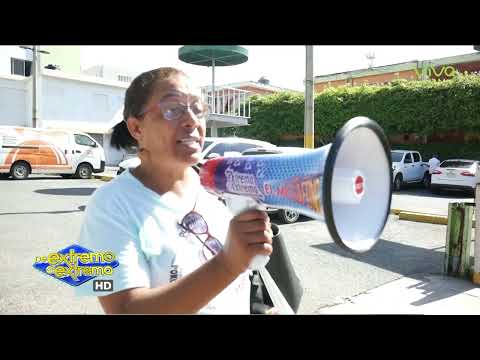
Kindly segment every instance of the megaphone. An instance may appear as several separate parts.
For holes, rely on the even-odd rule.
[[[280,154],[217,158],[207,161],[200,170],[201,184],[208,190],[221,196],[228,195],[246,197],[261,205],[268,207],[293,210],[311,218],[324,221],[334,242],[346,250],[356,253],[362,253],[371,249],[377,242],[387,221],[391,203],[392,181],[390,146],[382,128],[374,121],[365,117],[355,117],[348,121],[337,133],[332,143],[309,152],[297,154]]]

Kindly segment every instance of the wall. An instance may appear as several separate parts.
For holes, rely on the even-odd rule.
[[[267,95],[275,93],[275,91],[270,90],[266,89],[262,89],[257,87],[246,85],[248,86],[241,86],[237,89],[253,92],[251,93],[263,95]]]
[[[38,112],[41,127],[44,120],[47,125],[49,121],[58,122],[64,127],[89,133],[93,132],[103,139],[107,165],[115,165],[123,159],[123,151],[119,151],[109,146],[110,136],[108,132],[121,118],[125,93],[127,84],[115,85],[107,85],[105,81],[88,77],[78,76],[74,78],[91,79],[87,81],[80,81],[56,71],[45,70],[39,85],[40,90]],[[31,120],[32,114],[32,104],[31,79],[20,76],[6,75],[0,78],[0,125],[32,126]]]
[[[116,67],[100,65],[97,65],[83,70],[82,69],[82,73],[110,80],[119,81],[118,75],[129,76],[132,80],[139,74],[126,69],[123,69]],[[130,82],[124,82],[127,84]]]
[[[55,121],[64,120],[83,122],[87,121],[93,124],[102,124],[109,123],[118,110],[123,104],[125,89],[108,86],[92,83],[59,78],[47,75],[43,77],[42,84],[42,118]]]
[[[29,117],[30,112],[28,112],[27,108],[31,103],[28,99],[27,95],[28,93],[27,89],[28,83],[26,78],[19,76],[10,76],[9,78],[5,77],[0,77],[0,125],[11,125],[30,126]]]
[[[403,79],[412,80],[417,79],[417,75],[415,70],[407,70],[403,71],[381,74],[364,76],[356,78],[343,80],[338,80],[321,83],[317,83],[314,85],[316,94],[322,91],[329,87],[335,87],[344,86],[348,84],[355,86],[359,86],[365,84],[377,84],[382,85],[393,80],[398,79]]]
[[[78,81],[50,76],[44,76],[42,83],[42,119],[56,121],[70,121],[91,124],[92,128],[98,127],[111,128],[119,121],[118,117],[123,107],[125,92],[125,88],[104,85],[91,82]],[[115,165],[123,159],[123,153],[109,146],[109,134],[100,134],[103,138],[103,146],[105,150],[106,160],[106,165]]]

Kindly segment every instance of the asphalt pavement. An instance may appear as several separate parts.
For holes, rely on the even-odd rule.
[[[333,243],[325,225],[319,221],[303,220],[295,224],[279,226],[285,237],[292,262],[304,286],[304,296],[299,310],[299,314],[376,314],[380,313],[405,314],[417,313],[430,314],[480,314],[479,287],[469,280],[443,276],[443,266],[446,226],[411,222],[399,220],[397,216],[391,215],[379,242],[366,254],[350,254]],[[47,276],[32,267],[35,257],[57,251],[75,242],[90,195],[105,182],[96,179],[86,180],[62,179],[58,177],[37,175],[26,181],[0,180],[0,192],[2,199],[0,208],[0,313],[11,314],[102,314],[97,298],[76,298],[70,286]],[[459,201],[457,197],[431,199],[420,191],[420,195],[400,193],[393,195],[409,206],[432,201],[433,207],[445,208],[450,200]]]

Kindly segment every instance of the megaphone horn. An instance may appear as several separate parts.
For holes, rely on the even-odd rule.
[[[333,143],[308,152],[297,154],[282,154],[217,158],[207,161],[200,170],[200,177],[202,185],[218,195],[232,194],[251,198],[260,204],[268,207],[293,210],[312,218],[326,222],[328,230],[335,243],[348,250],[357,253],[368,251],[374,246],[382,232],[387,221],[390,207],[392,190],[392,178],[390,148],[386,137],[381,127],[374,121],[365,117],[355,117],[347,122],[337,133]]]

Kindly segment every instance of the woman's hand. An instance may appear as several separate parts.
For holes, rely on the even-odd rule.
[[[269,217],[266,212],[258,210],[248,210],[234,217],[230,222],[227,238],[223,250],[218,254],[221,261],[228,271],[237,276],[247,270],[250,263],[254,256],[259,255],[269,256],[272,252],[272,239],[273,235]]]

